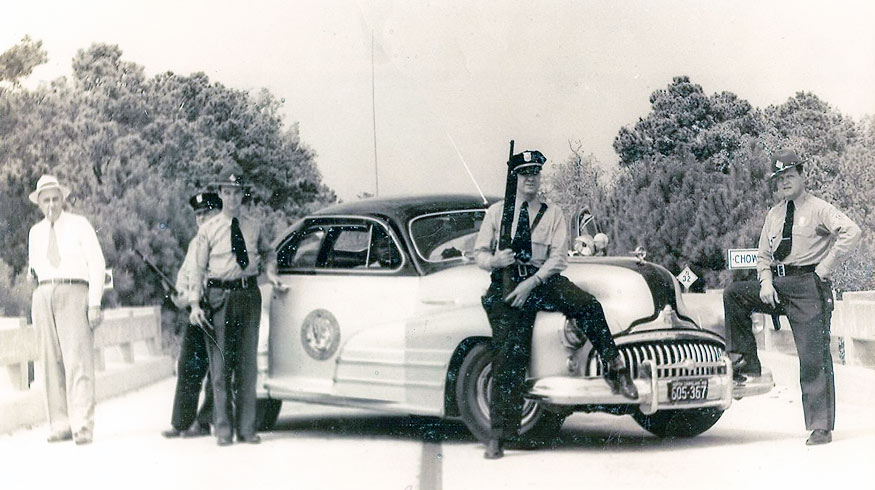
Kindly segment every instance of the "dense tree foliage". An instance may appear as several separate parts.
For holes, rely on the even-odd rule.
[[[187,243],[194,233],[194,220],[187,204],[188,197],[213,179],[225,166],[235,165],[252,185],[252,213],[267,218],[272,233],[309,211],[336,200],[333,192],[322,183],[313,151],[300,141],[296,125],[286,126],[280,113],[281,103],[266,90],[253,94],[223,86],[201,73],[183,76],[168,72],[147,78],[141,65],[124,60],[118,46],[97,44],[78,52],[72,62],[73,75],[29,91],[9,83],[0,95],[0,256],[13,274],[11,287],[15,287],[26,264],[26,237],[29,227],[42,217],[26,196],[43,173],[53,173],[72,188],[70,208],[89,217],[96,228],[109,266],[114,268],[115,290],[109,298],[110,303],[142,304],[154,301],[161,294],[159,285],[139,261],[134,250],[141,250],[168,273],[174,274],[182,260]],[[21,66],[17,71],[3,71],[8,82],[15,82],[46,57],[39,44],[28,39],[0,56],[0,68]]]
[[[840,267],[835,278],[839,290],[874,289],[875,254],[871,239],[875,225],[872,209],[875,204],[875,131],[871,117],[859,122],[849,119],[811,93],[799,92],[784,103],[759,110],[730,92],[708,96],[687,77],[676,77],[667,88],[655,91],[651,97],[652,111],[632,126],[621,129],[613,145],[620,158],[620,169],[611,182],[591,178],[594,189],[560,179],[551,180],[547,195],[557,202],[594,202],[593,208],[609,222],[612,253],[625,253],[639,245],[648,250],[648,257],[677,273],[688,265],[711,287],[724,287],[732,278],[749,277],[750,271],[734,272],[726,270],[726,249],[756,247],[764,216],[775,200],[769,180],[772,153],[785,148],[795,149],[804,162],[808,191],[837,205],[864,229],[863,244]],[[579,147],[555,174],[572,175],[579,169]]]

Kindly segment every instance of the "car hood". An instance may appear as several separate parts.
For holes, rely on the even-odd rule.
[[[570,258],[568,268],[561,273],[586,291],[595,296],[602,306],[612,333],[617,334],[638,328],[652,329],[654,320],[661,319],[663,311],[668,307],[682,319],[688,320],[686,326],[695,324],[682,300],[678,283],[667,270],[656,264],[623,258]],[[428,309],[477,305],[489,284],[489,274],[471,264],[448,269],[425,276],[421,291],[421,307]]]

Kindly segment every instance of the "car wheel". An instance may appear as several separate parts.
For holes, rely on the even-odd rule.
[[[281,400],[265,398],[259,398],[256,403],[256,427],[258,431],[269,431],[273,429],[278,419],[282,404]]]
[[[695,409],[657,411],[649,416],[637,411],[631,415],[641,427],[659,437],[691,437],[699,435],[713,426],[723,414],[723,410],[714,408],[699,408]]]
[[[490,421],[489,410],[490,390],[492,379],[492,368],[491,355],[486,344],[481,343],[473,347],[466,356],[459,369],[456,388],[456,398],[459,411],[462,419],[472,434],[480,440],[487,440],[490,435]],[[528,446],[542,445],[555,439],[565,419],[566,415],[548,411],[532,400],[525,400],[522,414],[520,434],[515,442]]]

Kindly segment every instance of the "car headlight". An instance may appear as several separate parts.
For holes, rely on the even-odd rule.
[[[577,324],[576,319],[567,319],[567,317],[563,327],[561,338],[562,344],[571,349],[577,349],[585,343],[586,339],[585,335],[582,330]]]

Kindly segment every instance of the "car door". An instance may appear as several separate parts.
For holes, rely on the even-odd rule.
[[[362,217],[326,217],[307,221],[280,244],[278,251],[279,272],[289,289],[287,294],[275,295],[271,305],[270,359],[267,389],[275,394],[304,394],[385,400],[403,400],[404,323],[413,310],[419,278],[412,270],[396,236],[382,220]]]

